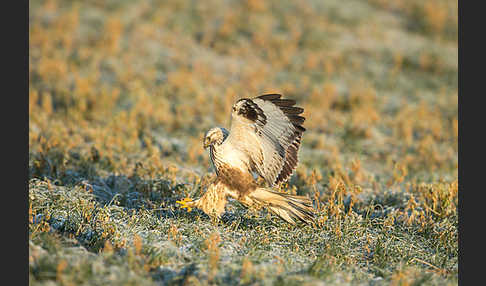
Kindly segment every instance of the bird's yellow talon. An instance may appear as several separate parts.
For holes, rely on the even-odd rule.
[[[185,203],[190,202],[193,200],[190,198],[185,198],[181,201],[177,201],[175,202],[181,205],[180,208],[187,208],[187,211],[190,212],[192,211],[192,208]]]

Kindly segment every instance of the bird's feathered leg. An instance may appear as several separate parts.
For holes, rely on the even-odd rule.
[[[189,213],[193,208],[198,208],[204,211],[208,215],[212,217],[220,217],[225,210],[225,206],[227,202],[226,198],[227,194],[226,192],[227,190],[226,186],[218,180],[216,182],[211,184],[203,195],[203,196],[196,200],[193,200],[189,198],[186,198],[181,201],[177,201],[175,202],[181,204],[181,208],[187,208]]]

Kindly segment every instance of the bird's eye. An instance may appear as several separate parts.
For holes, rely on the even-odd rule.
[[[234,105],[232,108],[233,111],[236,111],[236,107]]]

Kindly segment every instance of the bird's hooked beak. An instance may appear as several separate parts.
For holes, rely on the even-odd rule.
[[[204,139],[204,144],[203,145],[204,149],[206,149],[211,145],[209,139],[207,138]]]

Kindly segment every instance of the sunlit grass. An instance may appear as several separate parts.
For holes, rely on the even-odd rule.
[[[370,285],[457,284],[457,171],[458,165],[457,2],[447,1],[284,1],[164,1],[151,3],[126,1],[82,2],[51,0],[30,2],[29,41],[29,270],[31,284],[47,284],[52,280],[61,285],[178,284],[313,284],[320,280],[335,284]],[[230,203],[221,221],[214,221],[196,209],[189,213],[177,208],[176,200],[200,196],[215,177],[202,144],[203,133],[214,125],[229,127],[229,110],[236,99],[277,91],[305,108],[305,128],[297,171],[281,191],[313,197],[317,211],[316,225],[291,227],[268,213],[247,210],[237,203]]]

